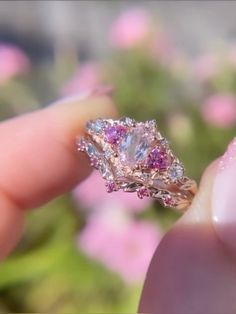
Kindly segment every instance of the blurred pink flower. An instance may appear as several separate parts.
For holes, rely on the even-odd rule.
[[[229,127],[230,127],[236,123],[236,100],[232,95],[222,94],[218,94],[211,96],[207,99],[203,105],[202,110],[202,115],[205,120],[206,121],[218,127],[224,128]]]
[[[107,193],[105,188],[104,181],[98,171],[93,171],[93,173],[75,189],[73,193],[74,199],[78,202],[83,206],[91,209],[98,208],[98,206],[104,206],[109,203],[112,211],[112,206],[119,206],[126,209],[127,211],[134,212],[138,212],[146,209],[151,202],[150,198],[139,199],[135,193],[130,193],[119,191],[111,193]]]
[[[158,31],[151,43],[151,49],[150,47],[151,52],[155,59],[156,59],[162,63],[169,65],[170,62],[172,62],[177,53],[176,49],[168,34],[167,33],[163,31]]]
[[[30,62],[28,58],[24,52],[19,48],[16,46],[12,44],[2,43],[0,43],[0,84],[4,84],[15,76],[24,73],[28,70],[30,66]]]
[[[87,63],[79,67],[72,79],[62,88],[62,95],[65,96],[69,96],[78,93],[78,92],[92,90],[96,88],[101,85],[101,73],[99,67],[95,64],[91,63]]]
[[[78,244],[82,251],[83,251],[89,256],[100,262],[110,270],[119,274],[126,282],[131,283],[139,282],[144,279],[147,269],[153,254],[161,238],[161,233],[157,225],[147,222],[139,221],[139,222],[130,220],[125,217],[122,217],[122,213],[118,208],[114,208],[108,217],[106,214],[100,216],[96,215],[91,217],[90,218],[78,238]],[[109,212],[105,210],[105,213]]]
[[[109,37],[111,42],[114,47],[122,49],[128,49],[140,43],[147,37],[150,32],[150,22],[148,14],[144,10],[140,9],[133,9],[128,11],[127,11],[120,15],[113,23],[110,30]]]
[[[193,73],[194,75],[200,82],[204,82],[209,80],[213,78],[218,73],[219,69],[219,64],[217,56],[213,54],[209,53],[201,56],[197,58],[193,61]]]

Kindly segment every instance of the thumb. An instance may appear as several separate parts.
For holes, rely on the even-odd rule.
[[[212,213],[213,223],[217,234],[221,241],[235,254],[236,254],[236,137],[229,145],[224,155],[220,158],[217,169],[213,185],[212,192]]]
[[[218,166],[218,160],[216,160],[210,164],[205,171],[202,177],[198,191],[191,205],[186,212],[178,221],[176,225],[188,224],[195,223],[199,223],[207,225],[208,224],[212,224],[212,191],[215,178]]]
[[[206,170],[202,178],[199,190],[193,202],[188,210],[177,223],[176,226],[180,226],[199,223],[215,228],[215,234],[225,247],[229,249],[236,256],[236,138],[234,138],[226,150],[222,157],[212,163]]]
[[[215,160],[205,171],[200,184],[199,190],[190,208],[163,238],[156,251],[153,257],[147,273],[141,297],[139,308],[139,313],[167,313],[171,314],[184,313],[229,313],[228,308],[235,305],[235,290],[233,289],[235,277],[231,274],[235,272],[230,260],[226,254],[222,254],[222,246],[214,231],[212,220],[212,196],[216,178],[219,161]],[[223,297],[226,290],[227,292],[227,297]],[[232,294],[228,292],[232,290]]]

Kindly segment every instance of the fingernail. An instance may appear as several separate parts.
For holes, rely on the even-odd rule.
[[[80,101],[78,100],[83,100],[89,97],[93,94],[93,90],[89,89],[81,91],[79,93],[70,95],[63,99],[69,100],[70,101],[75,100]]]
[[[229,145],[225,153],[220,159],[218,163],[218,167],[215,179],[213,184],[212,199],[212,212],[214,225],[217,233],[221,240],[235,250],[236,250],[236,138],[229,144]]]

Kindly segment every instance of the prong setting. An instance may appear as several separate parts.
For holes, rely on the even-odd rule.
[[[121,189],[127,192],[136,192],[139,198],[152,197],[156,199],[163,205],[167,207],[174,207],[182,209],[191,202],[196,186],[195,182],[184,176],[184,169],[183,165],[173,153],[170,148],[169,143],[159,132],[156,121],[152,120],[145,122],[137,122],[133,119],[125,117],[118,120],[106,119],[98,119],[94,121],[89,121],[86,125],[86,135],[76,141],[78,150],[87,153],[90,159],[91,164],[94,168],[99,170],[102,176],[106,181],[105,185],[109,193]],[[188,189],[181,189],[183,185],[188,186]]]

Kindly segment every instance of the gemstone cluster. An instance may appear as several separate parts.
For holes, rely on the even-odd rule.
[[[169,146],[168,142],[161,135],[154,120],[143,122],[137,122],[130,118],[122,118],[118,120],[102,119],[88,122],[86,126],[86,135],[77,142],[78,146],[78,150],[87,153],[94,168],[98,169],[105,180],[106,189],[109,193],[120,189],[131,192],[136,192],[139,198],[148,197],[153,197],[160,201],[164,206],[175,207],[176,197],[176,193],[172,189],[173,185],[181,185],[185,179],[183,166],[175,156]]]

